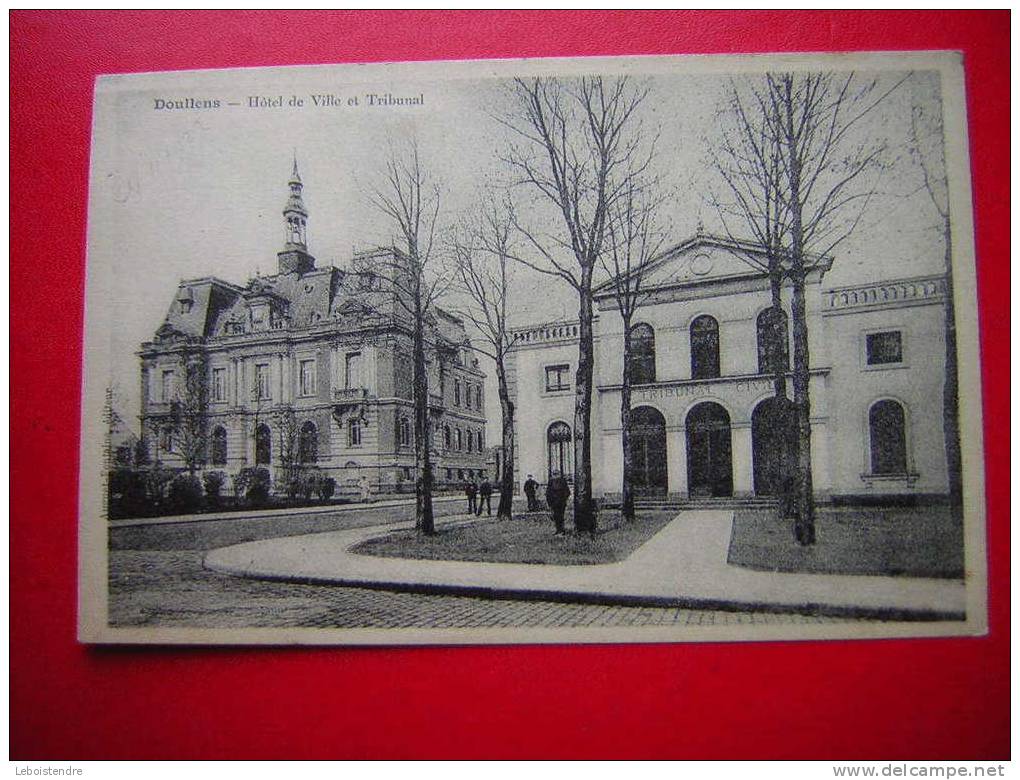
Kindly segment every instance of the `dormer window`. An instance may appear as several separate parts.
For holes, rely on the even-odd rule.
[[[180,314],[185,315],[191,312],[194,302],[193,295],[190,288],[185,287],[178,293],[177,300]]]

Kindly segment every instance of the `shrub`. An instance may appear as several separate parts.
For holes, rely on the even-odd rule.
[[[108,508],[109,516],[113,518],[143,516],[151,510],[147,497],[145,473],[127,468],[119,468],[110,472],[108,482]]]
[[[169,504],[176,511],[187,513],[198,511],[202,504],[203,490],[201,482],[195,474],[181,473],[170,482],[169,491]]]
[[[271,477],[268,469],[261,467],[247,467],[240,470],[234,478],[234,494],[239,498],[243,496],[250,506],[259,506],[268,502],[271,483]]]
[[[321,471],[317,469],[306,469],[298,477],[298,485],[300,494],[306,501],[310,501],[314,495],[318,494],[320,485],[325,478]]]
[[[203,480],[206,497],[210,504],[214,505],[218,504],[226,477],[225,473],[221,471],[208,471],[203,474]]]
[[[145,489],[148,502],[154,507],[162,505],[166,496],[168,486],[174,478],[176,472],[156,464],[145,474]]]
[[[333,477],[325,477],[319,482],[318,489],[318,495],[322,501],[328,501],[334,495],[337,484],[336,481]]]

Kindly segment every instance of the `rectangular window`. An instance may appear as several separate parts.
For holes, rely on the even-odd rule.
[[[169,402],[173,400],[174,388],[174,370],[163,370],[161,377],[161,389],[160,400],[163,402]]]
[[[461,384],[460,380],[455,380],[454,387],[454,402],[455,406],[461,406]]]
[[[546,384],[546,391],[561,391],[570,389],[569,365],[557,365],[553,366],[547,366],[545,370]]]
[[[316,393],[316,361],[312,359],[299,361],[299,392],[302,397],[314,396]]]
[[[470,409],[472,405],[472,386],[468,383],[465,387],[465,407]]]
[[[463,450],[463,437],[462,430],[458,428],[456,431],[456,444],[457,444],[456,448],[459,452]]]
[[[357,353],[351,353],[346,356],[346,380],[345,389],[358,389],[363,387],[361,352]]]
[[[355,418],[350,420],[348,424],[348,447],[361,446],[361,424],[359,419]]]
[[[475,408],[480,411],[483,410],[482,386],[478,385],[476,388],[476,399]]]
[[[259,400],[266,400],[271,399],[271,389],[270,366],[267,364],[257,364],[255,368],[256,373],[255,377],[256,381],[256,398]]]
[[[225,368],[213,368],[212,377],[213,400],[217,402],[222,402],[227,400],[227,372]]]
[[[887,331],[885,332],[871,333],[866,335],[866,356],[868,365],[896,364],[903,362],[901,331]]]

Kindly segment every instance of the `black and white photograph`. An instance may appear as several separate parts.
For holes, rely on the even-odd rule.
[[[81,477],[79,639],[93,643],[425,644],[722,641],[977,635],[986,633],[986,564],[974,245],[962,66],[958,53],[637,57],[380,64],[109,75],[96,83],[89,202]]]

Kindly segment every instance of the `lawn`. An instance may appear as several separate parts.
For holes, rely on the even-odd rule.
[[[802,547],[795,543],[789,521],[780,520],[775,513],[758,510],[742,510],[735,513],[728,558],[730,564],[766,571],[846,574],[876,574],[918,577],[963,578],[963,536],[961,524],[953,520],[947,506],[928,506],[907,508],[890,508],[822,507],[817,510],[815,546]]]
[[[438,527],[435,536],[421,537],[412,530],[404,530],[363,542],[353,548],[355,553],[388,557],[441,560],[567,565],[601,564],[622,561],[667,524],[675,516],[676,512],[642,512],[632,523],[624,522],[617,511],[604,511],[600,515],[596,536],[578,535],[569,530],[563,536],[553,536],[554,526],[548,511],[517,515],[512,521],[481,520],[464,525]],[[568,515],[567,526],[572,524]]]

